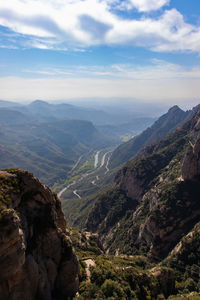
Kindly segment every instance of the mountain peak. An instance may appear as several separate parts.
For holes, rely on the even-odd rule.
[[[174,113],[179,111],[180,113],[180,111],[183,112],[183,110],[177,105],[175,105],[171,107],[168,111],[168,113]]]
[[[41,100],[36,100],[30,103],[31,106],[35,105],[33,106],[38,105],[49,105],[49,103],[45,101]]]

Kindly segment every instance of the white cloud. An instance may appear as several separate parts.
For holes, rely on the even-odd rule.
[[[193,51],[200,52],[200,39],[198,38],[200,33],[200,27],[196,27],[192,25],[185,23],[183,17],[176,9],[174,9],[165,11],[161,17],[157,19],[144,18],[140,20],[135,20],[129,21],[122,20],[118,21],[108,33],[106,37],[107,41],[113,44],[118,44],[122,43],[135,45],[138,46],[147,47],[155,51],[161,52],[166,51]]]
[[[27,47],[31,47],[47,49],[58,49],[79,48],[94,45],[129,45],[146,47],[154,51],[191,51],[200,52],[200,27],[186,23],[180,12],[175,9],[166,10],[156,19],[145,15],[139,19],[131,19],[121,18],[115,14],[111,8],[120,2],[116,0],[70,0],[66,1],[60,0],[7,0],[0,3],[0,25],[8,27],[19,34],[27,36]],[[158,9],[170,2],[166,0],[131,0],[123,3],[129,3],[140,11],[145,12]]]
[[[155,10],[158,10],[164,6],[169,4],[169,0],[128,0],[130,1],[126,1],[122,2],[121,7],[124,8],[122,7],[129,9],[135,8],[140,12],[147,12]]]

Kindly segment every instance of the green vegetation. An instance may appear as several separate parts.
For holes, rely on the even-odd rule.
[[[185,201],[180,202],[175,200],[181,192],[181,199],[188,198],[188,193],[184,194],[184,190],[189,191],[190,195],[195,199],[195,194],[199,195],[198,188],[183,186],[179,179],[181,172],[180,170],[188,143],[187,140],[187,131],[182,131],[177,131],[165,138],[155,145],[147,147],[143,152],[134,159],[130,161],[120,170],[115,178],[116,183],[115,187],[111,186],[106,192],[99,193],[88,216],[86,226],[89,231],[97,231],[103,238],[107,249],[109,249],[109,253],[115,254],[117,251],[131,255],[140,254],[149,251],[149,247],[143,239],[139,244],[135,243],[139,233],[140,227],[150,215],[155,221],[157,227],[165,227],[168,221],[169,216],[172,214],[174,209],[179,209],[179,205],[183,205],[181,213],[188,212],[185,208]],[[130,177],[136,177],[137,187],[140,187],[141,191],[139,198],[133,199],[128,196],[126,190],[121,185],[121,180]],[[151,209],[149,204],[151,200],[152,194],[156,193],[159,198],[159,204]],[[133,213],[138,207],[139,211],[133,221]],[[146,197],[142,198],[148,190]],[[178,191],[182,188],[182,192]],[[155,244],[157,243],[155,238]]]
[[[150,299],[154,300],[161,299],[159,300],[167,299],[174,300],[184,299],[199,300],[200,285],[199,270],[199,264],[200,238],[199,234],[200,225],[197,225],[188,236],[184,237],[182,241],[182,246],[181,250],[171,255],[165,260],[158,265],[149,261],[147,257],[141,255],[137,256],[119,255],[120,256],[105,255],[100,246],[97,234],[93,234],[73,229],[71,229],[70,233],[73,244],[80,261],[80,271],[79,275],[80,283],[79,296],[74,298],[83,300],[90,299],[130,300],[134,299],[137,300]],[[87,265],[87,261],[93,261],[94,265],[89,267]]]
[[[74,299],[80,299],[111,299],[115,300],[130,299],[158,299],[157,296],[159,295],[164,298],[165,293],[155,276],[152,275],[150,270],[155,266],[145,257],[143,256],[128,257],[130,256],[117,256],[105,255],[98,246],[98,239],[96,235],[89,235],[88,237],[86,233],[72,229],[71,234],[71,238],[77,254],[80,260],[80,275],[79,273],[80,283],[79,296]],[[91,260],[94,262],[94,266],[87,268],[87,260]],[[87,276],[88,272],[85,270],[89,268],[89,279]]]
[[[12,207],[12,204],[11,195],[20,193],[20,185],[19,181],[16,176],[9,175],[11,174],[14,173],[12,174],[16,173],[17,170],[11,169],[13,170],[10,170],[0,171],[0,211],[2,211]],[[10,171],[9,172],[9,173],[6,172]]]
[[[199,252],[200,254],[200,223],[198,223],[192,230],[189,234],[183,237],[178,245],[170,255],[164,260],[163,265],[169,266],[175,270],[176,274],[176,287],[178,292],[181,293],[200,292],[200,261]]]
[[[195,293],[188,294],[182,295],[184,294],[180,294],[176,296],[171,296],[167,299],[172,300],[200,300],[200,298],[199,294],[194,292]]]

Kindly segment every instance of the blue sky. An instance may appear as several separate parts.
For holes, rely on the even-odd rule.
[[[22,101],[30,101],[35,99],[54,100],[63,100],[87,98],[105,99],[112,98],[131,98],[140,101],[174,103],[191,106],[199,102],[200,90],[200,2],[195,0],[83,0],[9,0],[0,2],[0,98],[5,100]]]

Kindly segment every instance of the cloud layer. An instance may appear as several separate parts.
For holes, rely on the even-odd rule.
[[[92,98],[127,98],[150,101],[152,102],[187,103],[190,107],[194,104],[199,102],[200,88],[199,82],[200,80],[200,68],[193,68],[187,69],[178,65],[168,63],[164,61],[155,60],[148,66],[113,65],[105,68],[96,66],[88,67],[80,66],[70,70],[58,69],[35,70],[36,78],[5,77],[0,80],[1,99],[24,101],[37,99],[52,100],[62,100]]]
[[[154,51],[162,52],[167,51],[191,51],[200,53],[200,27],[187,23],[180,12],[175,9],[168,9],[169,0],[128,0],[124,1],[114,0],[70,0],[66,1],[62,0],[8,0],[0,2],[0,25],[7,27],[21,36],[26,37],[26,41],[22,39],[19,46],[48,49],[66,49],[69,47],[87,47],[95,45],[127,45],[145,47]],[[127,10],[134,9],[143,14],[136,19],[132,18],[120,17],[116,10],[122,9]],[[151,11],[162,9],[156,18],[151,17],[147,13]],[[12,47],[17,46],[13,41],[8,46]]]

